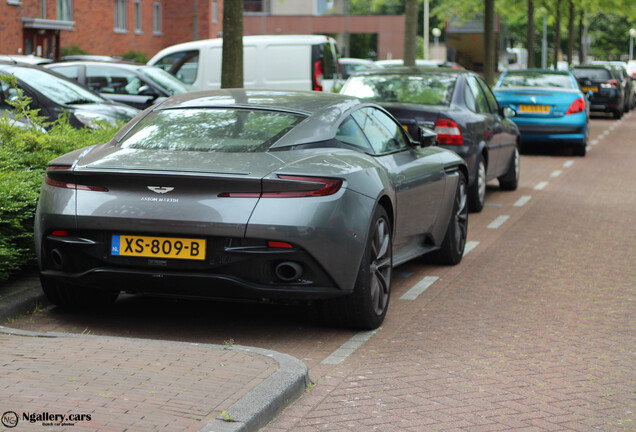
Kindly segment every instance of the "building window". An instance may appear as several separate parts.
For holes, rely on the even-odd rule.
[[[127,32],[127,0],[115,0],[115,12],[114,17],[115,21],[114,26],[116,32]]]
[[[212,7],[212,23],[217,24],[218,22],[218,9],[217,0],[213,0]]]
[[[134,9],[135,29],[135,33],[141,34],[142,32],[142,9],[141,0],[135,0],[134,5]]]
[[[46,19],[46,0],[41,0],[41,17],[42,19]]]
[[[72,21],[72,0],[57,0],[57,19],[64,21]]]
[[[244,12],[251,13],[261,13],[265,12],[265,9],[264,0],[244,0]]]
[[[162,30],[161,23],[161,3],[157,2],[153,2],[153,34],[157,34],[157,35],[161,34]]]

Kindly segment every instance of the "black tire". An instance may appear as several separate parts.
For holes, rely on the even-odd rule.
[[[462,260],[467,237],[468,221],[467,182],[465,176],[459,172],[459,179],[456,192],[454,199],[453,209],[445,236],[442,242],[440,249],[432,253],[432,258],[436,263],[446,265],[456,265]]]
[[[100,309],[112,305],[116,300],[120,291],[110,291],[94,290],[66,284],[58,281],[41,277],[41,286],[49,302],[61,308],[75,310],[84,308],[93,309]]]
[[[386,315],[389,303],[391,287],[392,259],[392,237],[391,228],[387,214],[383,207],[378,206],[374,212],[365,249],[358,273],[353,292],[347,296],[323,301],[318,304],[323,320],[329,325],[333,326],[366,330],[372,330],[378,328],[382,323]]]
[[[613,117],[614,119],[618,119],[622,118],[624,111],[623,113],[623,109],[617,110],[619,109],[612,111]]]
[[[572,149],[572,153],[574,156],[578,156],[583,157],[586,155],[586,151],[587,147],[586,143],[582,143],[584,144],[579,144],[574,146]]]
[[[478,161],[477,176],[474,182],[469,188],[468,193],[469,210],[472,212],[481,212],[485,204],[486,184],[486,167],[481,156]]]
[[[520,154],[518,149],[516,145],[515,145],[511,159],[509,163],[508,169],[506,173],[498,178],[500,189],[505,190],[516,190],[518,186],[520,174]]]

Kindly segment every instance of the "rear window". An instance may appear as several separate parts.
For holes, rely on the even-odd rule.
[[[265,151],[305,117],[297,114],[261,110],[208,108],[209,109],[176,109],[155,111],[132,128],[120,143],[121,148],[140,149],[151,149],[177,151],[221,152],[254,152]]]
[[[577,78],[587,78],[591,80],[607,80],[614,79],[610,71],[606,69],[598,68],[576,68],[571,71]]]
[[[515,72],[505,74],[498,87],[502,88],[509,87],[547,87],[574,88],[572,81],[568,75],[549,73],[539,73],[525,72],[521,73]]]
[[[341,93],[376,102],[391,102],[447,106],[450,102],[457,74],[434,74],[406,75],[402,74],[353,76]]]

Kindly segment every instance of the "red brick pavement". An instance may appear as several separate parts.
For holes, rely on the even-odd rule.
[[[634,224],[636,209],[636,118],[632,115],[598,140],[586,157],[522,156],[522,184],[516,193],[489,192],[488,205],[480,215],[470,215],[469,240],[481,241],[459,266],[418,268],[417,263],[401,267],[401,271],[414,271],[412,276],[395,282],[392,304],[383,328],[341,366],[321,365],[310,368],[310,375],[318,380],[315,387],[266,428],[267,432],[288,431],[605,431],[636,430],[636,320],[636,230]],[[425,275],[435,275],[441,278],[414,302],[400,301],[399,296]],[[503,214],[512,216],[498,231],[485,228],[496,216]],[[512,206],[521,195],[532,195],[531,202],[520,208]],[[533,189],[541,180],[550,182],[542,191]]]
[[[13,410],[20,417],[18,426],[10,431],[198,431],[278,369],[276,360],[265,356],[217,346],[104,337],[33,337],[0,333],[0,414]],[[70,427],[43,426],[41,422],[30,423],[22,418],[22,413],[91,414],[91,421],[79,421]]]

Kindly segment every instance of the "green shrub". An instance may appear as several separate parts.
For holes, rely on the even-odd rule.
[[[140,63],[144,64],[148,62],[149,59],[144,52],[140,51],[131,50],[121,55],[120,56],[120,57]]]
[[[26,266],[34,263],[35,257],[33,247],[33,223],[40,189],[47,163],[56,157],[76,149],[96,144],[110,140],[121,125],[113,126],[105,124],[97,129],[75,129],[68,123],[68,116],[62,116],[53,124],[45,124],[37,115],[37,111],[29,109],[29,100],[18,89],[19,98],[9,102],[13,108],[12,114],[15,119],[26,118],[32,125],[24,127],[16,126],[14,122],[7,114],[0,116],[0,283]],[[15,78],[0,75],[0,80],[15,86]]]
[[[60,56],[81,55],[85,55],[89,54],[89,53],[80,47],[76,45],[71,45],[66,47],[62,47],[60,50]]]

